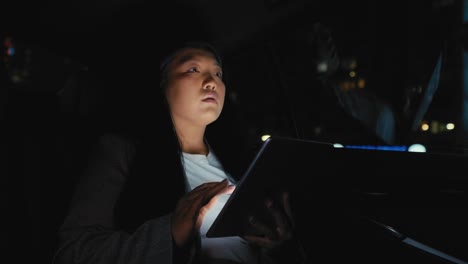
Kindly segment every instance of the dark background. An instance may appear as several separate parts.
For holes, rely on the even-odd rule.
[[[113,87],[110,94],[105,87],[64,89],[64,84],[86,86],[82,80],[93,74],[102,79],[133,73],[151,68],[155,61],[152,55],[162,52],[180,39],[202,37],[213,40],[224,53],[230,85],[241,108],[252,129],[253,137],[267,132],[284,134],[306,138],[321,138],[343,142],[368,141],[374,132],[347,124],[347,113],[342,115],[331,90],[317,81],[315,69],[320,55],[324,56],[332,50],[337,54],[340,65],[335,76],[342,83],[357,83],[359,79],[365,81],[364,89],[392,107],[401,120],[407,91],[425,86],[440,51],[444,53],[444,63],[440,86],[425,117],[428,122],[435,120],[442,126],[447,122],[457,123],[457,130],[441,133],[423,133],[415,140],[436,147],[451,146],[447,150],[464,151],[464,140],[462,102],[462,81],[463,17],[461,1],[424,1],[420,0],[379,3],[368,1],[259,0],[220,4],[209,1],[88,1],[21,1],[8,2],[3,9],[3,35],[12,35],[17,43],[16,56],[9,59],[10,75],[15,68],[19,79],[16,86],[23,86],[11,92],[10,99],[17,92],[24,96],[34,93],[52,100],[58,93],[62,104],[69,111],[89,115],[98,112],[104,101],[112,101],[107,96],[127,97],[128,88]],[[333,42],[317,47],[318,34],[313,30],[317,23],[329,30]],[[406,144],[407,131],[403,131],[396,143]],[[347,75],[354,63],[356,76],[352,78]],[[28,70],[27,78],[20,73]],[[77,102],[85,99],[92,102]]]
[[[358,79],[366,80],[362,89],[390,106],[399,120],[404,120],[403,109],[407,92],[425,86],[440,51],[444,54],[441,83],[423,120],[432,126],[429,131],[399,131],[397,144],[422,143],[432,152],[466,153],[466,138],[462,123],[467,118],[463,112],[463,0],[430,1],[416,0],[411,1],[263,0],[220,1],[208,0],[184,1],[75,0],[35,1],[19,0],[2,4],[0,33],[2,48],[0,111],[7,155],[5,198],[8,209],[5,219],[8,233],[3,241],[18,264],[34,255],[38,263],[50,263],[55,245],[55,231],[62,221],[74,181],[96,135],[116,124],[117,112],[131,117],[132,109],[139,105],[132,100],[144,87],[132,86],[130,80],[140,75],[148,76],[157,63],[156,57],[180,39],[202,37],[213,41],[224,55],[226,83],[232,91],[231,101],[238,106],[239,113],[247,124],[252,144],[260,144],[259,137],[265,133],[346,144],[380,145],[384,143],[373,131],[351,116],[339,103],[332,89],[323,80],[333,80],[340,84],[356,84]],[[434,207],[429,206],[389,207],[378,204],[374,211],[384,219],[425,241],[466,259],[466,233],[464,208],[458,203]],[[335,63],[330,54],[336,54],[340,65],[333,73],[324,77],[315,71],[319,59]],[[315,31],[317,24],[329,30],[332,42],[321,40]],[[364,169],[379,171],[366,161],[360,161]],[[8,53],[7,38],[13,40],[14,54]],[[414,254],[396,247],[400,258]],[[442,129],[449,122],[455,123],[455,130]],[[354,63],[356,76],[351,78],[348,74]],[[457,193],[464,202],[465,192]],[[406,176],[403,170],[395,180]],[[447,173],[464,173],[453,169]],[[323,243],[332,243],[331,237]],[[438,174],[431,177],[447,177]],[[416,100],[422,96],[416,93]]]

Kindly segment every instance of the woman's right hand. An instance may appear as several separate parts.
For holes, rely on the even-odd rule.
[[[232,193],[234,186],[229,184],[229,180],[224,180],[220,182],[210,182],[202,184],[184,195],[178,202],[172,218],[172,236],[177,246],[181,247],[185,247],[188,243],[192,241],[201,226],[203,218],[207,211],[216,203],[218,195]]]

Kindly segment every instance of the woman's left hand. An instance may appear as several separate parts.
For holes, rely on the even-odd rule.
[[[251,236],[253,235],[244,236],[245,239],[252,244],[261,248],[262,258],[262,263],[303,263],[305,259],[302,245],[296,236],[295,223],[288,192],[283,192],[277,202],[270,199],[266,200],[265,205],[272,217],[272,221],[273,225],[269,225],[261,222],[253,216],[250,219],[250,224],[260,235]]]

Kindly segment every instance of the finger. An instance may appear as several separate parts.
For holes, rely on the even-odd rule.
[[[231,194],[233,191],[235,187],[234,185],[228,185],[223,189],[219,191],[204,205],[203,204],[203,208],[207,210],[213,207],[219,199],[219,195],[226,194]],[[207,195],[210,196],[210,194]]]
[[[289,192],[283,192],[282,194],[282,198],[283,206],[285,213],[287,216],[289,220],[291,227],[294,227],[295,225],[295,219],[294,219],[291,205]]]
[[[250,216],[249,218],[249,222],[251,226],[255,229],[256,233],[256,234],[260,234],[268,238],[273,239],[277,237],[277,235],[275,231],[267,225],[260,221],[255,217],[254,216]]]
[[[218,194],[230,191],[230,187],[227,185],[227,181],[221,181],[223,182],[209,183],[201,187],[195,191],[192,191],[189,198],[185,200],[184,204],[187,209],[185,214],[198,216],[198,211],[202,208],[206,206],[206,210],[207,209],[211,208],[213,204],[215,204],[217,200],[217,194]]]
[[[204,217],[208,211],[210,209],[206,206],[202,206],[198,212],[196,223],[196,229],[198,230],[202,225]]]
[[[204,202],[205,204],[209,202],[214,196],[226,193],[232,192],[231,188],[226,178],[225,180],[224,180],[213,185],[204,192]]]
[[[202,209],[209,210],[211,208],[217,203],[218,199],[218,195],[216,195],[212,197],[202,208]]]
[[[210,199],[209,202],[202,206],[199,211],[198,214],[197,222],[196,227],[199,228],[201,227],[204,217],[211,208],[217,203],[219,195],[216,195]]]
[[[275,248],[278,244],[279,243],[274,240],[270,239],[266,237],[254,236],[250,236],[244,236],[243,238],[250,243],[257,246],[265,248],[271,249]]]
[[[205,189],[210,189],[220,185],[225,184],[227,183],[227,179],[222,180],[224,181],[214,182],[208,182],[201,184],[196,187],[191,191],[189,192],[195,194],[199,193],[204,192],[207,190]]]
[[[228,184],[227,180],[219,182],[211,182],[199,185],[194,189],[190,192],[185,195],[179,202],[177,208],[177,218],[188,219],[192,219],[194,226],[199,227],[203,217],[210,208],[216,203],[217,199],[217,194],[226,193],[232,192],[233,187]]]
[[[208,196],[213,197],[212,192],[216,193],[218,191],[226,191],[227,181],[225,182],[213,182],[202,184],[184,196],[178,203],[173,216],[173,233],[178,245],[184,245],[192,236],[194,230],[198,229],[201,225],[203,217],[208,209],[216,202],[216,198],[212,200],[205,198]],[[208,202],[209,206],[205,209],[203,209],[204,205]]]
[[[226,188],[224,192],[221,194],[232,194],[236,188],[236,185],[230,184],[226,187]]]
[[[197,219],[199,214],[200,209],[203,207],[204,203],[204,195],[202,194],[198,194],[200,195],[195,195],[189,199],[183,202],[181,206],[180,205],[181,211],[182,218],[183,217],[189,219]]]
[[[185,199],[191,202],[194,200],[199,198],[199,196],[206,196],[208,192],[214,188],[218,188],[220,189],[224,188],[221,186],[227,185],[227,179],[224,180],[220,182],[210,182],[204,183],[198,186],[188,193]],[[215,189],[215,193],[217,189]]]
[[[203,192],[198,195],[198,199],[193,201],[197,204],[193,207],[199,208],[196,217],[197,217],[196,222],[196,227],[200,229],[204,217],[210,208],[214,206],[218,200],[219,195],[222,194],[232,192],[232,186],[229,186],[227,180],[223,180],[223,181],[216,184],[211,185],[209,188],[205,188]]]
[[[291,239],[292,235],[292,225],[288,216],[285,212],[284,203],[284,197],[282,192],[282,197],[280,204],[281,204],[283,208],[281,208],[275,205],[270,199],[266,200],[266,206],[270,212],[271,216],[273,217],[274,223],[276,227],[275,230],[277,235],[276,238],[280,240],[287,240]]]
[[[181,224],[186,225],[188,229],[194,230],[198,230],[201,226],[203,218],[206,213],[206,210],[203,210],[202,201],[204,196],[199,196],[197,199],[193,200],[189,203],[183,203],[185,204],[178,209],[178,213],[176,216],[178,220]]]
[[[276,230],[281,237],[287,229],[288,231],[289,226],[287,222],[286,216],[276,207],[270,199],[267,199],[265,203],[273,218],[274,222],[277,227]]]

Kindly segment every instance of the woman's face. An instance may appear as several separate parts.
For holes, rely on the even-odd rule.
[[[192,48],[186,48],[179,52],[168,66],[167,79],[166,96],[172,116],[175,122],[180,123],[205,126],[216,120],[222,112],[225,96],[225,86],[222,77],[222,70],[212,53],[204,50]]]

